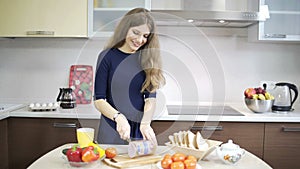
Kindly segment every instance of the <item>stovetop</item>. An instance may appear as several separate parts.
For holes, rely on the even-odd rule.
[[[23,104],[18,104],[4,103],[0,103],[0,113],[4,112],[11,111],[19,109],[23,107],[25,107],[25,105]]]
[[[233,108],[229,106],[204,106],[186,105],[167,105],[168,114],[171,115],[212,115],[231,116],[244,116],[243,114]]]

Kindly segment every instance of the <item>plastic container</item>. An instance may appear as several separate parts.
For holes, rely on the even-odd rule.
[[[133,141],[129,142],[128,152],[128,156],[131,158],[147,155],[154,154],[156,150],[156,145],[153,145],[151,141],[145,140],[139,140],[137,141]]]

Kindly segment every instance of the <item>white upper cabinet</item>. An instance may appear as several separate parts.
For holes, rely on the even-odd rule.
[[[249,28],[249,36],[250,40],[253,40],[253,36],[256,40],[263,41],[279,41],[300,42],[300,0],[260,0],[260,10],[264,9],[267,5],[269,12],[270,18],[265,21],[266,22],[261,22],[257,25]]]
[[[151,10],[182,10],[183,8],[183,4],[182,0],[151,0]]]
[[[149,10],[156,9],[171,9],[173,10],[182,9],[182,0],[94,0],[94,15],[93,13],[94,19],[93,28],[96,37],[110,37],[112,34],[118,22],[124,15],[126,13],[130,10],[134,8],[139,7],[145,8]]]
[[[96,34],[95,35],[95,36],[99,37],[107,37],[111,36],[114,29],[121,17],[130,10],[134,8],[139,7],[145,8],[150,10],[151,4],[151,0],[94,0],[94,15],[93,13],[94,18],[93,29]]]
[[[93,0],[0,0],[0,37],[88,37],[92,36],[93,32]]]

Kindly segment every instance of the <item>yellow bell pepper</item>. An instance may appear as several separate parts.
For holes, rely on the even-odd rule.
[[[99,153],[99,157],[102,158],[105,154],[105,150],[102,148],[97,144],[93,142],[91,142],[87,145],[89,146],[93,146],[97,149]]]

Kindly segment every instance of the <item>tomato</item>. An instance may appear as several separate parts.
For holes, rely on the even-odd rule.
[[[179,161],[183,162],[185,159],[186,157],[187,156],[181,153],[176,153],[174,154],[173,154],[171,158],[172,158],[173,162],[178,162]]]
[[[171,169],[186,169],[184,167],[184,163],[180,161],[176,161],[178,162],[173,162],[171,165]]]
[[[188,159],[184,161],[184,163],[185,169],[196,169],[196,162],[192,160]]]
[[[116,148],[112,147],[108,147],[110,148],[106,148],[105,151],[106,158],[110,158],[110,159],[115,157],[117,155],[117,151]]]
[[[197,164],[197,158],[195,156],[189,155],[188,155],[186,159],[189,160],[195,161]]]
[[[165,158],[161,161],[161,165],[163,169],[170,169],[171,165],[173,162],[171,159],[172,158]]]

